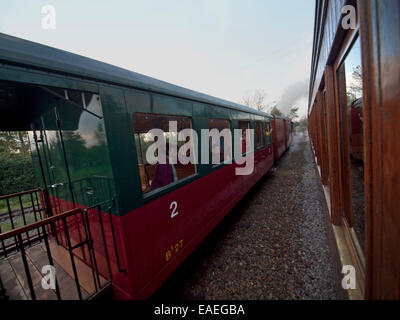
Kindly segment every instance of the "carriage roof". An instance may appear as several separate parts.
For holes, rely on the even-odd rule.
[[[26,40],[0,33],[0,62],[11,63],[49,71],[81,77],[97,81],[126,86],[149,91],[188,99],[217,106],[225,107],[248,113],[266,117],[272,117],[269,114],[238,104],[214,97],[181,87],[134,72],[115,66],[62,50]]]

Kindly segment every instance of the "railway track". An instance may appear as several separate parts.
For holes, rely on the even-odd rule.
[[[9,222],[10,218],[10,214],[7,210],[7,212],[0,212],[0,223],[4,222],[8,220]],[[22,216],[22,210],[12,210],[11,213],[13,219],[18,218]],[[27,215],[34,214],[33,206],[29,206],[24,208],[24,214]],[[40,206],[35,206],[36,210],[37,213],[41,208]]]

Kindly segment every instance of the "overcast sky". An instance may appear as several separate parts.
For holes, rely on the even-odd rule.
[[[14,0],[2,2],[0,14],[0,32],[48,45],[109,63],[165,81],[224,99],[240,103],[243,96],[259,89],[265,90],[267,103],[278,102],[278,107],[286,112],[296,103],[305,116],[307,107],[308,82],[310,71],[313,31],[315,0],[185,0],[125,0],[45,0]],[[56,10],[56,30],[44,30],[41,25],[43,16],[41,12],[43,5],[53,5]]]

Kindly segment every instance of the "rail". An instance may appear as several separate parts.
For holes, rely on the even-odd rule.
[[[44,197],[41,189],[38,188],[22,192],[1,196],[0,197],[0,234],[20,227],[29,225],[44,219],[47,208],[44,204]],[[2,249],[0,252],[0,257],[2,256],[7,257],[7,255],[14,252],[17,248],[16,244],[18,240],[16,236],[13,239],[1,240],[0,243]],[[30,245],[40,240],[41,242],[40,229],[27,231],[22,237],[24,242],[26,242]]]
[[[4,242],[11,238],[15,238],[16,251],[20,254],[22,261],[31,299],[36,300],[37,298],[27,257],[26,247],[28,244],[21,236],[34,230],[38,231],[37,235],[44,243],[46,250],[48,262],[50,266],[54,266],[54,261],[49,241],[54,237],[53,231],[56,230],[61,238],[66,239],[62,245],[68,251],[74,279],[76,292],[80,301],[84,299],[81,288],[79,274],[76,264],[76,259],[79,259],[88,265],[91,269],[93,280],[95,290],[87,295],[85,299],[91,299],[100,295],[103,290],[110,286],[112,278],[112,269],[109,248],[113,248],[115,252],[116,262],[119,272],[123,272],[126,276],[126,270],[121,268],[119,260],[118,252],[114,229],[112,221],[111,206],[108,212],[112,237],[112,243],[108,245],[102,215],[108,213],[102,213],[100,205],[96,205],[83,210],[79,208],[46,218],[40,221],[36,221],[30,224],[0,234],[0,242]],[[76,229],[76,219],[72,221],[72,217],[78,218],[82,223],[84,237],[83,241],[72,244],[70,230]],[[86,249],[89,255],[89,261],[73,251],[79,248]],[[98,258],[97,254],[100,252],[105,254],[101,258],[106,267],[99,271]],[[6,297],[6,291],[0,277],[0,297]],[[57,299],[61,300],[58,280],[56,280],[56,286],[55,291]],[[92,228],[96,228],[95,243],[93,242]],[[92,223],[99,221],[94,227]],[[98,218],[93,217],[94,212]],[[67,221],[69,217],[71,220]]]
[[[32,280],[31,271],[30,271],[26,254],[25,247],[21,234],[28,232],[32,230],[41,228],[42,232],[42,236],[45,244],[49,265],[54,265],[53,259],[50,248],[47,232],[45,227],[63,219],[67,239],[69,239],[68,230],[68,225],[66,222],[66,218],[80,213],[83,218],[83,213],[81,209],[73,209],[75,210],[68,211],[62,214],[44,219],[28,225],[0,234],[0,241],[4,241],[13,237],[17,239],[16,245],[21,254],[22,261],[32,300],[36,300],[36,296]],[[76,271],[76,267],[74,257],[72,253],[72,249],[70,245],[70,241],[68,240],[71,262],[74,273],[79,298],[82,299],[78,276]],[[56,294],[58,299],[61,300],[61,297],[57,281],[56,282]]]
[[[112,210],[115,206],[115,199],[112,199],[112,204],[109,208],[108,206],[108,212],[110,219],[110,226],[112,234],[113,243],[114,247],[114,251],[115,253],[117,266],[120,273],[124,273],[125,277],[127,274],[127,272],[125,268],[123,270],[121,267],[118,250],[117,246],[115,233],[113,224],[112,219]]]

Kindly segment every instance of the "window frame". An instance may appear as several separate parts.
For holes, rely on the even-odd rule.
[[[238,120],[238,128],[236,129],[244,130],[243,128],[240,128],[240,123],[244,123],[244,122],[248,123],[248,128],[245,130],[250,129],[249,130],[253,129],[251,127],[251,122],[253,121],[249,120]],[[243,156],[246,156],[252,152],[250,150],[250,152],[243,152],[245,153],[241,152],[242,157]],[[246,151],[247,151],[247,140],[246,142]],[[255,149],[255,147],[253,151],[254,153]]]
[[[136,135],[138,135],[140,141],[140,133],[136,132],[134,117],[139,114],[145,115],[156,116],[161,116],[171,118],[184,118],[189,119],[190,123],[190,129],[198,132],[194,129],[193,122],[193,117],[185,115],[165,114],[158,113],[144,112],[133,112],[131,117],[133,133],[133,138],[134,144],[136,148],[136,155],[137,167],[139,175],[139,182],[141,194],[144,201],[151,201],[177,189],[190,182],[198,178],[200,175],[198,164],[195,164],[195,173],[182,179],[173,182],[167,185],[162,187],[145,193],[142,187],[142,180],[140,175],[138,151],[139,147],[141,150],[141,147],[137,145],[136,140]],[[147,177],[148,181],[150,179]]]
[[[212,169],[219,168],[224,165],[231,164],[229,163],[233,163],[234,159],[234,143],[234,139],[232,129],[232,123],[231,119],[222,118],[212,117],[208,117],[207,120],[208,126],[208,130],[210,130],[209,121],[212,120],[220,120],[227,121],[229,125],[229,129],[231,133],[231,150],[232,154],[231,155],[231,159],[227,160],[224,161],[219,164],[212,164],[212,158],[211,145],[209,145],[209,165],[211,165]]]
[[[255,120],[254,123],[254,134],[255,138],[254,145],[254,150],[256,151],[261,149],[265,147],[264,136],[263,132],[264,133],[265,131],[263,130],[264,126],[263,125],[263,121],[259,120]],[[257,146],[256,141],[256,137],[257,125],[260,125],[260,135],[261,141],[260,139],[260,144],[261,145]]]
[[[264,120],[264,135],[266,143],[266,146],[271,146],[273,144],[272,129],[272,120],[270,119],[268,120]],[[269,125],[269,134],[267,137],[266,133],[267,129],[267,125]]]
[[[362,41],[358,24],[356,29],[353,30],[349,30],[343,42],[343,45],[337,56],[332,68],[333,70],[333,94],[335,98],[335,107],[337,114],[337,119],[335,119],[337,136],[338,150],[338,163],[339,169],[337,173],[340,185],[339,196],[340,202],[338,205],[340,209],[340,216],[337,217],[346,231],[351,242],[355,249],[357,257],[360,263],[361,268],[361,272],[365,274],[366,263],[365,262],[365,257],[367,252],[362,251],[359,241],[366,241],[366,239],[358,239],[352,226],[352,216],[353,212],[350,213],[350,219],[348,219],[347,208],[352,207],[352,199],[351,188],[350,193],[346,192],[345,184],[351,183],[346,162],[343,164],[343,152],[345,150],[341,136],[342,130],[341,123],[343,119],[342,115],[340,111],[342,107],[340,102],[341,96],[340,97],[339,79],[338,74],[344,65],[346,60],[357,40]],[[360,57],[361,65],[363,64],[363,58],[362,45],[361,43]],[[364,193],[367,189],[366,183],[368,181],[364,175]],[[364,221],[364,228],[368,227],[366,221]],[[364,216],[366,217],[367,213],[366,208],[364,210]],[[367,205],[367,199],[364,199],[365,205]],[[367,251],[367,244],[364,245]],[[345,144],[349,143],[347,140]]]

